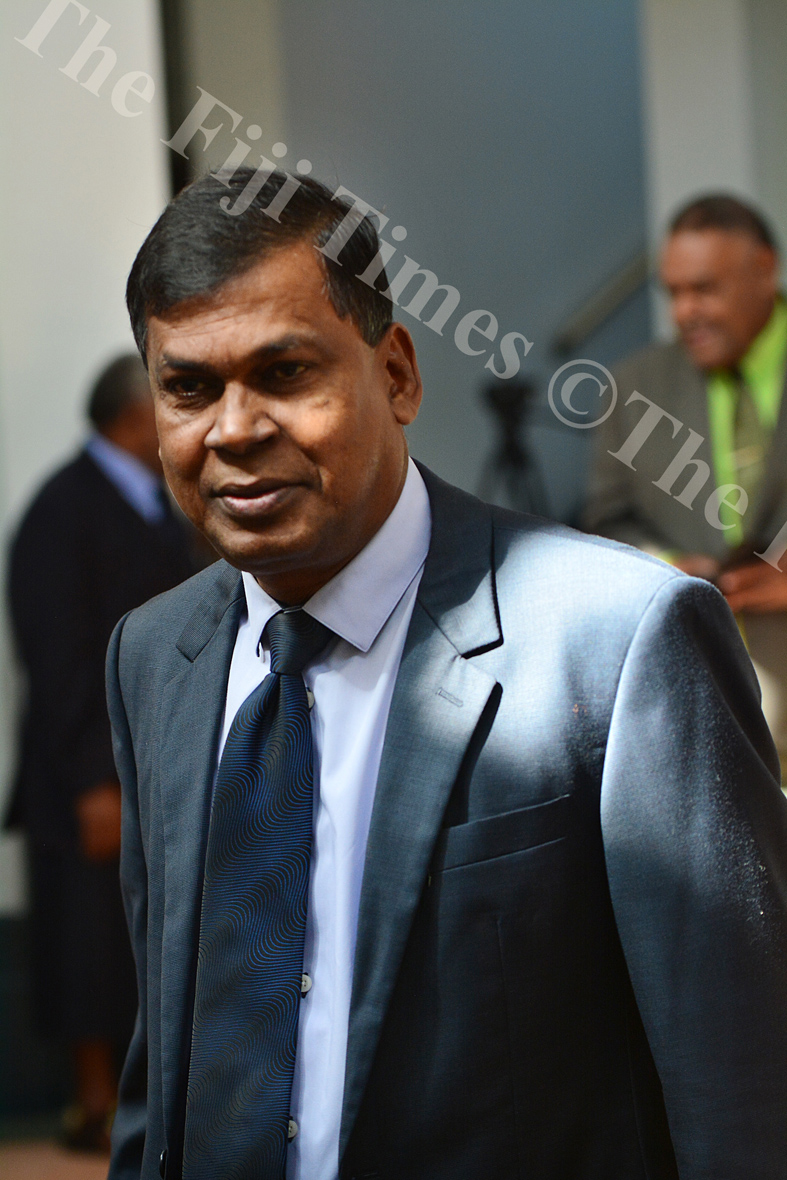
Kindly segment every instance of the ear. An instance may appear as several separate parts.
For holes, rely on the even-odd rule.
[[[402,323],[394,322],[387,330],[383,338],[376,347],[379,362],[384,368],[387,376],[390,402],[396,421],[403,426],[411,423],[417,415],[420,406],[423,390],[412,337]]]

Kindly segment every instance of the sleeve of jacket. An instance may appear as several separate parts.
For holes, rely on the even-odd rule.
[[[602,784],[601,817],[609,884],[619,932],[643,1022],[661,1080],[681,1180],[783,1180],[787,1173],[787,804],[778,785],[778,761],[759,707],[759,689],[730,611],[716,590],[693,579],[675,578],[658,590],[640,621],[622,669],[611,723]]]
[[[146,862],[141,832],[137,791],[137,772],[132,740],[121,689],[119,670],[119,649],[126,616],[118,623],[111,640],[107,656],[107,693],[116,761],[123,791],[122,818],[121,884],[135,961],[139,1002],[136,1024],[120,1082],[118,1106],[112,1132],[112,1157],[108,1180],[140,1180],[147,1121],[147,943],[146,939],[148,891]]]
[[[34,506],[23,525],[12,550],[9,581],[11,605],[17,642],[28,674],[39,732],[45,734],[48,750],[59,769],[58,788],[72,795],[116,777],[104,688],[104,663],[106,636],[96,621],[96,582],[101,578],[101,556],[90,530],[91,504],[70,485],[61,496],[50,490]]]

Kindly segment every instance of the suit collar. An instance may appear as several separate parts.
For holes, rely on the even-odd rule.
[[[676,341],[669,347],[677,361],[677,374],[673,382],[675,400],[674,411],[685,425],[699,433],[711,445],[711,431],[708,407],[707,382],[707,375],[695,365],[682,342]]]
[[[467,657],[499,645],[503,640],[497,603],[494,577],[493,530],[491,511],[487,504],[441,480],[421,464],[417,464],[428,490],[432,515],[432,537],[419,589],[418,599],[431,618],[460,654]]]
[[[205,593],[198,603],[177,641],[176,647],[190,662],[194,661],[214,634],[230,604],[243,599],[242,579],[238,571],[222,560],[216,564],[215,574],[212,569],[213,578]]]

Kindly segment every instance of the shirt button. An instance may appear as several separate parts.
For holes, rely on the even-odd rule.
[[[307,973],[303,973],[301,983],[301,993],[303,997],[311,990],[312,984],[312,979]]]
[[[294,1139],[297,1134],[299,1129],[297,1123],[294,1119],[290,1118],[288,1124],[288,1139],[290,1140]]]
[[[307,688],[306,693],[307,705],[310,710],[313,708],[315,700],[314,694],[311,690]]]

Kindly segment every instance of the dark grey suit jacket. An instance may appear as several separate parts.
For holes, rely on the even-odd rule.
[[[341,1136],[341,1177],[389,1180],[637,1180],[784,1180],[787,1169],[787,805],[775,781],[776,757],[760,712],[755,678],[726,605],[714,589],[627,548],[486,506],[426,473],[434,531],[392,703],[371,826],[360,907]],[[167,1177],[178,1176],[201,875],[217,740],[233,644],[243,600],[238,572],[221,563],[130,615],[116,631],[109,653],[109,699],[125,801],[122,876],[138,966],[141,1008],[116,1120],[111,1180],[155,1180],[165,1149]]]
[[[621,363],[614,372],[620,398],[614,412],[594,434],[594,458],[583,525],[590,530],[650,551],[669,550],[707,554],[723,561],[730,554],[725,534],[708,523],[704,511],[706,499],[715,486],[705,376],[694,366],[681,343],[651,345]],[[743,517],[745,546],[763,553],[787,520],[787,392],[785,388],[760,490]],[[787,612],[768,614],[743,613],[743,625],[751,657],[774,681],[780,695],[769,703],[769,721],[783,761],[787,767]],[[690,508],[677,501],[694,470],[691,466],[675,481],[672,497],[655,485],[689,436],[689,427],[704,439],[695,456],[709,465],[712,474]],[[625,405],[634,389],[684,424],[673,440],[670,422],[662,420],[634,460],[634,471],[609,453],[618,451],[648,408],[640,401]]]
[[[584,521],[589,529],[643,548],[669,549],[708,554],[723,560],[729,551],[725,533],[708,523],[703,504],[715,486],[705,375],[693,364],[681,343],[651,345],[622,362],[614,371],[619,397],[615,410],[594,435],[595,451]],[[745,543],[764,550],[787,520],[787,395],[782,397],[780,412],[770,446],[761,488],[742,519]],[[673,498],[682,492],[694,470],[690,467],[674,481],[673,496],[654,486],[689,436],[688,427],[704,439],[694,456],[708,464],[712,474],[690,509]],[[674,437],[669,420],[661,420],[634,460],[635,471],[609,453],[618,451],[648,408],[641,400],[625,405],[635,389],[684,424]]]

